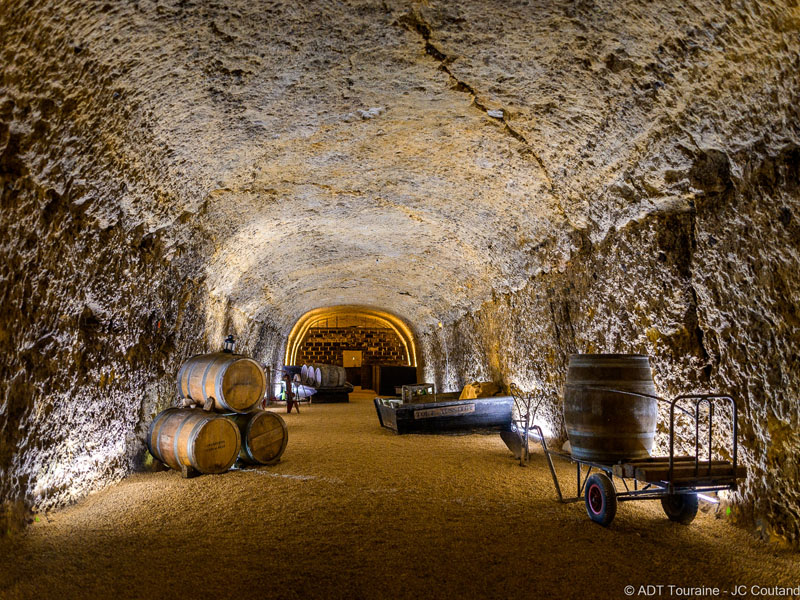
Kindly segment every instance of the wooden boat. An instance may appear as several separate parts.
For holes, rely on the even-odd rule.
[[[415,433],[437,433],[464,430],[510,430],[511,426],[513,400],[512,396],[500,396],[462,400],[458,399],[459,392],[436,394],[436,401],[425,403],[403,403],[400,398],[387,398],[375,397],[374,402],[380,425],[392,430],[398,434]]]

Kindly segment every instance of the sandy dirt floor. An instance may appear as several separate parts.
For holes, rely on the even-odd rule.
[[[280,464],[185,480],[176,472],[138,473],[64,510],[42,516],[25,534],[0,541],[0,598],[515,598],[624,598],[627,585],[720,586],[722,596],[730,596],[736,586],[800,586],[800,555],[769,546],[706,512],[687,527],[667,521],[658,502],[623,503],[610,529],[589,522],[582,504],[559,505],[541,449],[533,454],[529,468],[520,468],[497,434],[447,436],[397,435],[379,426],[369,393],[352,394],[350,404],[302,406],[300,414],[284,415],[289,428],[289,444]],[[566,462],[558,466],[559,474],[574,484],[574,468]]]

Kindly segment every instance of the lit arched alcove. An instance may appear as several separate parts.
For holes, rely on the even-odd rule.
[[[385,311],[367,307],[345,305],[320,308],[309,311],[298,320],[290,332],[287,342],[285,360],[285,365],[294,365],[297,359],[299,350],[308,333],[316,325],[331,318],[362,318],[372,320],[382,324],[395,333],[402,343],[407,366],[418,366],[417,360],[416,345],[413,332],[409,326],[400,318]]]
[[[365,365],[392,364],[418,368],[417,347],[413,331],[407,323],[395,315],[379,309],[353,305],[343,305],[314,309],[303,315],[291,329],[287,342],[284,363],[288,365],[297,365],[308,362],[327,362],[347,367],[351,366],[343,352],[361,352]],[[316,357],[320,344],[311,340],[322,339],[326,334],[334,336],[337,341],[326,344],[327,358],[321,360]],[[348,330],[354,333],[369,332],[359,337],[359,341],[341,339]],[[382,340],[371,341],[362,339],[374,335],[379,336],[381,332],[385,333]],[[390,347],[388,352],[380,352],[386,344]],[[361,366],[360,359],[357,366]]]

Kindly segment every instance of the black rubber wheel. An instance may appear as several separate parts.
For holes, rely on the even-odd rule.
[[[614,519],[617,509],[617,504],[616,491],[610,478],[603,473],[596,473],[589,476],[585,485],[585,502],[587,513],[590,519],[603,526],[608,526]]]
[[[661,498],[662,507],[665,513],[670,520],[686,525],[692,522],[695,518],[698,511],[699,501],[698,497],[696,493],[688,493],[686,494],[671,494]]]

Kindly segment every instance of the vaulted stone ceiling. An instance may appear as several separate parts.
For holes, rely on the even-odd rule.
[[[155,410],[169,403],[170,380],[187,354],[216,346],[229,330],[241,336],[243,348],[269,362],[280,362],[288,333],[299,317],[315,308],[344,304],[375,307],[403,318],[418,335],[426,377],[449,389],[475,377],[512,381],[558,393],[569,351],[641,351],[654,356],[658,389],[669,394],[694,385],[743,389],[748,460],[765,474],[776,467],[770,439],[779,437],[787,457],[800,455],[797,404],[785,396],[800,385],[793,336],[797,334],[798,88],[800,11],[794,2],[413,1],[315,2],[6,2],[1,5],[0,163],[3,187],[3,342],[16,350],[3,367],[1,470],[8,475],[0,491],[30,502],[62,503],[134,468],[142,451],[141,434]],[[751,481],[740,500],[768,518],[764,536],[800,537],[789,507],[800,495],[796,476],[786,495],[767,493],[767,477]],[[560,407],[555,399],[544,412],[554,433],[560,431]],[[76,407],[99,402],[104,408],[93,422]],[[47,429],[56,417],[73,433]]]
[[[463,314],[496,293],[517,289],[538,272],[563,267],[573,249],[576,230],[598,239],[610,228],[658,210],[687,210],[692,194],[686,175],[696,148],[747,146],[754,131],[778,131],[793,100],[792,81],[761,77],[763,71],[788,74],[776,47],[785,46],[792,10],[753,4],[735,12],[721,5],[663,3],[618,10],[616,3],[351,3],[151,3],[58,3],[38,11],[16,8],[25,15],[7,31],[26,43],[8,47],[15,62],[36,66],[37,86],[57,86],[76,106],[104,157],[124,172],[125,180],[107,183],[122,191],[90,211],[159,229],[187,212],[214,245],[207,267],[210,289],[242,310],[285,327],[307,310],[330,304],[370,304],[389,310],[420,326]],[[42,64],[38,53],[51,46],[66,64]],[[144,181],[159,190],[161,197],[140,197]],[[28,35],[19,29],[33,19]]]

